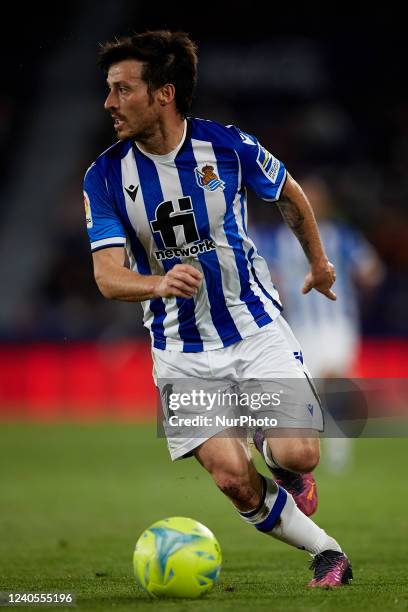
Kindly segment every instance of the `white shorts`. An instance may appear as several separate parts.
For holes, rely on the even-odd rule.
[[[335,325],[323,324],[317,325],[313,328],[309,327],[297,331],[296,335],[303,349],[303,353],[307,362],[308,368],[314,378],[324,378],[328,376],[346,377],[352,375],[353,367],[356,361],[359,348],[359,343],[358,334],[354,327],[337,321]]]
[[[239,411],[242,407],[241,398],[255,397],[254,390],[272,394],[272,388],[279,393],[279,402],[258,407],[253,414],[256,419],[276,420],[276,426],[280,428],[302,428],[323,431],[323,419],[319,399],[309,379],[309,373],[303,362],[300,346],[284,318],[280,315],[275,321],[261,329],[258,333],[227,347],[196,353],[185,353],[169,350],[152,349],[154,366],[153,376],[162,398],[165,417],[163,423],[170,454],[173,460],[190,455],[191,451],[213,436],[232,427],[225,425],[217,415],[232,414],[233,408],[217,405],[208,408],[196,407],[190,403],[180,405],[173,411],[174,406],[169,403],[169,388],[173,398],[189,391],[195,381],[205,381],[205,389],[225,393],[239,389]],[[211,423],[195,427],[193,435],[188,434],[193,430],[177,426],[181,419],[197,416],[211,415]],[[174,419],[176,426],[169,424],[170,414]],[[266,424],[262,429],[270,429]]]

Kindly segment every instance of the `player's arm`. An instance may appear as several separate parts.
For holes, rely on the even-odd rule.
[[[93,253],[93,263],[95,280],[103,296],[109,299],[114,299],[137,302],[160,297],[168,298],[175,297],[191,298],[197,293],[202,281],[202,273],[192,266],[187,264],[177,264],[163,276],[157,275],[143,275],[128,269],[126,250],[122,247],[112,247],[99,250]]]
[[[302,291],[305,295],[313,288],[325,295],[332,300],[336,300],[336,296],[331,288],[335,280],[335,273],[334,266],[329,262],[322,244],[312,208],[306,196],[298,183],[287,172],[287,178],[279,200],[277,204],[284,219],[299,241],[310,264],[311,269],[306,277]]]
[[[322,293],[332,300],[337,299],[331,287],[335,280],[334,268],[328,260],[321,242],[313,212],[308,200],[299,185],[287,172],[283,164],[258,142],[256,138],[239,130],[233,126],[229,126],[229,134],[233,143],[241,165],[242,177],[241,181],[243,186],[252,188],[259,197],[270,202],[277,202],[284,219],[297,237],[311,265],[311,270],[306,277],[302,293],[307,293],[313,288]]]

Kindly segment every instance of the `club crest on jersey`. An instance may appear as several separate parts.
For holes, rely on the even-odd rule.
[[[217,189],[225,190],[225,182],[219,179],[218,175],[214,172],[214,168],[212,165],[206,164],[200,170],[197,166],[194,171],[197,183],[200,187],[208,191],[214,191]]]
[[[83,191],[86,220],[86,224],[88,229],[91,229],[93,226],[93,222],[91,209],[90,202],[88,195],[85,190]]]
[[[264,147],[260,146],[258,148],[257,164],[265,175],[270,179],[272,183],[276,182],[278,175],[280,166],[280,162],[268,151]]]

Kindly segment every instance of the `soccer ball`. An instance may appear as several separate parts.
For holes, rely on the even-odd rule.
[[[192,519],[183,517],[171,517],[156,522],[143,532],[136,544],[133,559],[133,563],[135,575],[142,588],[148,592],[152,597],[196,598],[211,589],[218,578],[221,567],[221,549],[213,533],[202,524]]]

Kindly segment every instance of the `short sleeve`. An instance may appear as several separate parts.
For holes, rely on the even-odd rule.
[[[255,137],[245,133],[235,126],[228,126],[237,133],[237,146],[236,150],[240,160],[242,176],[242,185],[249,187],[255,192],[257,196],[267,201],[278,201],[286,180],[286,170],[283,163],[279,160],[263,146],[259,142]]]
[[[94,163],[87,171],[84,178],[84,199],[87,229],[90,241],[92,252],[105,248],[116,246],[124,246],[126,243],[126,234],[120,219],[118,215],[112,198],[108,190],[106,179],[103,175],[100,168]]]

